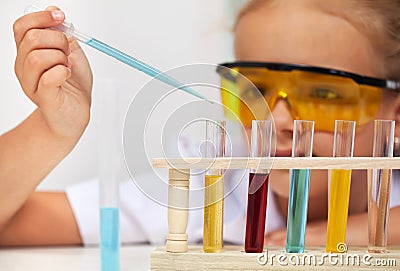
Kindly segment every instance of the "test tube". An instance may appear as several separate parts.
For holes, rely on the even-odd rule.
[[[121,93],[116,90],[116,81],[111,80],[100,80],[102,90],[95,93],[99,96],[99,103],[101,107],[98,129],[98,145],[99,155],[98,160],[99,182],[100,186],[99,189],[100,197],[99,201],[100,207],[100,241],[101,271],[120,271],[120,247],[119,224],[119,172],[121,165],[121,160],[120,153],[122,153],[122,119],[119,118],[118,109],[118,93]]]
[[[288,208],[286,244],[286,252],[291,253],[300,253],[304,252],[304,243],[307,218],[308,196],[310,176],[310,169],[292,169],[290,173],[290,186]],[[312,157],[312,151],[314,128],[314,121],[300,120],[295,120],[294,125],[292,149],[292,157]]]
[[[267,201],[269,170],[267,169],[251,169],[249,175],[248,201],[247,206],[246,231],[245,238],[245,252],[250,253],[260,253],[263,251],[265,224]],[[251,146],[251,157],[270,157],[272,130],[272,122],[269,120],[253,120],[252,123]]]
[[[351,177],[351,170],[338,169],[334,169],[329,171],[329,194],[328,217],[326,248],[326,252],[341,252],[338,246],[345,243],[347,219],[348,215],[348,208],[350,191]],[[353,157],[354,141],[356,121],[336,120],[335,124],[333,152],[333,157]]]
[[[372,169],[368,171],[368,232],[369,238],[368,247],[368,251],[372,253],[386,253],[387,237],[388,212],[390,196],[390,187],[391,169]],[[395,121],[389,120],[375,120],[373,152],[373,157],[393,157],[394,135]]]
[[[208,169],[205,174],[204,208],[203,246],[203,251],[209,253],[218,252],[222,250],[223,242],[223,219],[224,197],[224,181],[223,177],[224,171],[220,169]],[[221,121],[217,122],[213,121],[206,121],[206,142],[205,157],[208,158],[225,157],[226,124],[225,121]]]

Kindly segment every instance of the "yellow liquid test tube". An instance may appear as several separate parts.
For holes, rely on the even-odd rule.
[[[329,182],[329,194],[328,217],[326,247],[326,251],[335,253],[339,252],[342,253],[343,248],[347,247],[345,243],[349,201],[351,181],[351,170],[334,169],[330,171]],[[355,121],[337,120],[335,122],[334,142],[333,151],[333,157],[353,157],[355,129],[356,125]]]
[[[204,205],[205,203],[204,212],[204,232],[203,248],[204,252],[220,252],[222,248],[223,244],[223,207],[224,203],[223,199],[224,193],[224,184],[223,175],[205,175],[205,188]]]
[[[346,231],[348,207],[349,203],[349,197],[351,181],[351,170],[332,170],[330,174],[330,192],[329,201],[328,224],[328,228],[326,244],[326,251],[331,252],[338,252],[338,244],[345,243]]]
[[[204,208],[203,246],[203,251],[208,253],[221,252],[223,245],[223,220],[224,198],[224,178],[223,180],[224,170],[211,168],[205,172]],[[209,158],[224,157],[225,153],[226,124],[225,121],[214,122],[216,121],[206,120],[206,126],[205,157]]]

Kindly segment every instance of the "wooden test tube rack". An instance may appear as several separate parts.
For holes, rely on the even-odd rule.
[[[263,158],[233,157],[229,158],[153,158],[153,168],[169,168],[168,215],[169,234],[167,235],[166,246],[157,248],[151,255],[151,270],[290,270],[294,268],[301,270],[308,270],[312,269],[329,270],[340,268],[340,270],[375,270],[377,266],[334,265],[330,263],[319,265],[302,265],[298,266],[273,264],[260,265],[258,261],[259,253],[245,253],[242,246],[224,246],[223,251],[219,253],[204,253],[201,246],[188,246],[188,237],[186,231],[188,219],[189,195],[189,181],[191,169],[251,169],[269,168],[274,169],[400,169],[400,158],[356,157],[303,157],[299,158],[285,157]],[[398,270],[400,263],[400,246],[387,248],[391,252],[387,254],[371,254],[375,261],[380,259],[384,261],[388,258],[393,259],[397,266],[386,266],[384,270]],[[364,258],[367,248],[359,247],[350,247],[347,254],[352,253]],[[324,247],[306,248],[306,252],[321,256],[325,251]],[[270,254],[280,255],[285,254],[283,247],[267,248]],[[292,254],[286,254],[288,258]]]

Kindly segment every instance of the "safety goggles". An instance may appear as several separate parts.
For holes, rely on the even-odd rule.
[[[381,105],[383,91],[394,91],[400,94],[400,82],[363,76],[338,70],[310,66],[278,63],[246,62],[221,63],[217,70],[221,78],[221,96],[226,118],[237,120],[244,125],[251,125],[251,120],[266,118],[274,108],[279,99],[285,101],[294,119],[315,120],[315,130],[326,131],[334,131],[334,120],[355,120],[359,126],[374,120]]]

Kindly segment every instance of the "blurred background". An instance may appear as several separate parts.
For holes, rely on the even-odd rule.
[[[189,0],[185,1],[177,0],[136,0],[126,1],[120,0],[108,1],[102,0],[24,1],[16,1],[4,0],[0,12],[0,32],[1,36],[0,51],[0,80],[2,84],[0,94],[0,135],[16,126],[34,110],[35,106],[24,94],[14,73],[14,62],[16,54],[12,25],[17,18],[23,15],[24,10],[30,3],[44,8],[49,5],[56,5],[65,11],[67,20],[73,23],[78,30],[109,44],[163,71],[187,64],[202,63],[219,63],[233,60],[232,37],[232,26],[236,13],[246,0]],[[98,125],[101,121],[101,104],[98,97],[102,87],[107,87],[119,92],[118,107],[121,112],[126,112],[130,102],[138,91],[151,79],[147,76],[83,44],[82,46],[87,55],[93,71],[94,77],[92,120],[77,146],[44,180],[39,189],[61,190],[67,185],[83,181],[97,176],[97,161]],[[138,163],[144,162],[142,157],[138,157]]]

